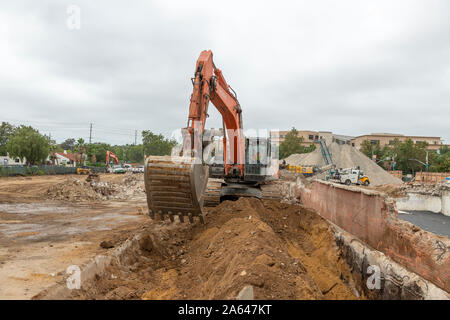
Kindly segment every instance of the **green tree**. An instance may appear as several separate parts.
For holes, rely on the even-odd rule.
[[[74,149],[78,152],[83,151],[85,149],[86,145],[85,140],[83,138],[79,138],[76,142],[75,144],[75,148]]]
[[[44,162],[48,156],[50,151],[50,142],[48,138],[40,134],[38,130],[35,129],[30,126],[23,126],[23,125],[15,129],[14,134],[9,139],[6,148],[9,153],[11,157],[18,157],[22,159],[26,158],[26,162],[33,165],[39,163]]]
[[[307,148],[306,149],[303,145],[303,138],[300,136],[298,136],[298,131],[293,127],[286,135],[285,139],[284,140],[280,145],[279,150],[279,155],[280,159],[284,159],[292,154],[296,154],[310,152],[311,146]]]
[[[145,162],[144,161],[144,149],[142,144],[138,145],[136,145],[130,146],[130,147],[127,152],[127,158],[128,158],[130,162],[141,163]]]
[[[439,152],[434,152],[429,154],[429,160],[431,164],[430,170],[438,172],[450,172],[450,148],[447,146],[444,146],[440,147]]]
[[[14,133],[15,127],[7,122],[2,122],[1,126],[0,127],[0,155],[6,155],[7,151],[7,143],[9,139]]]
[[[86,145],[87,149],[88,159],[92,159],[93,154],[94,155],[97,163],[99,162],[101,163],[105,163],[106,161],[106,151],[109,150],[113,152],[114,153],[111,149],[112,149],[110,145],[106,143],[101,143],[97,142],[99,143],[94,143]]]
[[[75,139],[71,138],[67,139],[59,145],[64,150],[74,150],[76,144]]]
[[[360,152],[361,152],[371,159],[373,159],[373,155],[377,155],[376,156],[377,161],[378,159],[383,158],[383,152],[378,141],[377,143],[372,143],[372,142],[368,140],[364,140],[361,144]]]
[[[170,155],[172,148],[176,145],[176,141],[167,139],[161,134],[155,134],[148,130],[142,131],[143,148],[146,155]]]
[[[405,140],[407,141],[401,142],[396,139],[393,144],[393,148],[392,152],[396,155],[395,160],[397,164],[396,168],[403,171],[405,173],[411,173],[419,171],[425,171],[425,166],[421,163],[425,163],[426,161],[427,148],[428,144],[424,142],[420,143],[415,143],[410,139]]]
[[[124,158],[127,162],[138,163],[143,163],[144,159],[143,145],[125,145],[124,147],[123,145]]]

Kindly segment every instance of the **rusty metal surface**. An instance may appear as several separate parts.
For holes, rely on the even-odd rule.
[[[163,219],[168,216],[172,222],[177,215],[182,222],[186,216],[192,223],[195,216],[198,217],[203,221],[203,214],[204,192],[208,179],[208,167],[201,164],[195,164],[193,158],[188,158],[164,156],[151,156],[146,159],[145,168],[145,185],[150,216],[153,220],[156,217]]]

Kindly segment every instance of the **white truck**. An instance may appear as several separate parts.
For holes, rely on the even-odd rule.
[[[365,176],[363,171],[358,168],[347,168],[343,169],[339,169],[334,172],[329,178],[330,181],[348,185],[354,184],[356,185],[360,185],[369,186],[370,184],[370,179],[366,176]]]

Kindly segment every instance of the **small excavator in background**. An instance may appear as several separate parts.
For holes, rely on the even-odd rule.
[[[192,223],[195,216],[203,222],[204,216],[203,208],[206,201],[211,205],[218,205],[221,200],[228,199],[232,200],[244,196],[262,198],[281,198],[280,192],[275,184],[268,183],[277,178],[279,168],[277,147],[272,146],[271,139],[258,137],[254,138],[244,136],[243,129],[242,109],[235,93],[226,81],[220,69],[214,65],[212,51],[201,51],[195,67],[195,74],[192,80],[194,90],[191,94],[187,127],[182,129],[183,137],[183,148],[180,153],[170,156],[148,156],[145,161],[145,184],[150,217],[154,219],[157,214],[162,220],[167,215],[172,222],[177,215],[182,223],[187,216]],[[222,164],[214,166],[214,178],[208,183],[209,167],[205,162],[202,151],[210,145],[214,135],[213,130],[206,130],[205,125],[208,114],[208,108],[210,101],[215,106],[221,115],[224,124],[222,141],[223,149]]]
[[[107,150],[106,153],[106,158],[105,171],[108,172],[112,172],[111,169],[110,164],[111,158],[117,166],[119,164],[119,160],[117,156],[113,153],[111,151]]]

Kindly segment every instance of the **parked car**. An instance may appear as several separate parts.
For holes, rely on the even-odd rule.
[[[116,165],[112,167],[112,172],[116,174],[122,174],[126,173],[127,170],[120,165]]]
[[[123,168],[125,168],[125,170],[130,171],[134,170],[133,169],[133,167],[129,164],[125,163],[127,164],[123,164]]]
[[[144,166],[137,166],[136,168],[135,166],[132,170],[133,173],[144,173]]]

